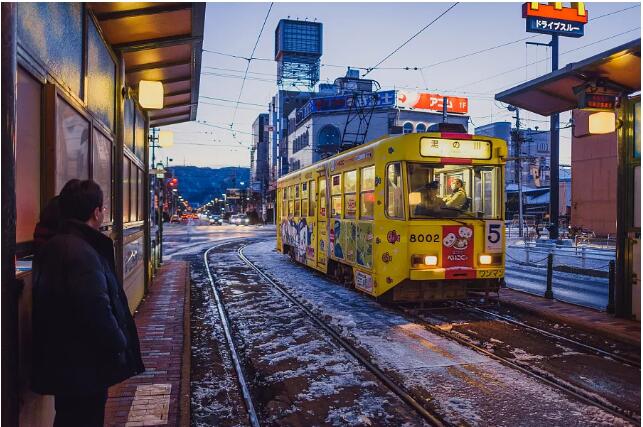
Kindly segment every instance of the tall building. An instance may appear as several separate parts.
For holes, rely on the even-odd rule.
[[[268,185],[269,179],[268,157],[269,151],[268,134],[269,136],[268,125],[269,117],[268,113],[260,113],[257,117],[252,126],[252,139],[253,141],[250,154],[251,158],[250,171],[249,200],[249,210],[255,210],[261,218],[266,215],[264,200],[264,195]]]

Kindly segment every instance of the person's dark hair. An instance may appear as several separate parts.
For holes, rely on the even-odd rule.
[[[99,185],[91,180],[71,180],[65,186],[60,194],[60,204],[62,216],[67,219],[76,219],[84,222],[89,219],[96,208],[102,208],[103,204],[103,193]]]

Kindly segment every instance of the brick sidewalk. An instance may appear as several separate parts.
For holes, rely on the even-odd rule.
[[[177,261],[169,261],[164,263],[150,288],[150,292],[139,307],[135,319],[141,344],[141,349],[146,372],[110,388],[106,409],[105,426],[139,426],[156,425],[189,426],[189,358],[190,354],[189,331],[189,268],[187,262]]]
[[[500,300],[504,303],[510,304],[552,320],[562,322],[587,332],[605,336],[631,344],[640,346],[641,338],[640,322],[631,320],[616,318],[608,313],[555,300],[551,300],[504,287],[500,292]]]

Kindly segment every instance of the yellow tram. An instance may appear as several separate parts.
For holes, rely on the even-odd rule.
[[[297,261],[327,274],[370,295],[394,301],[418,301],[464,298],[468,291],[497,292],[504,275],[504,167],[507,154],[507,143],[501,139],[451,132],[436,132],[382,137],[279,178],[277,193],[277,249]]]

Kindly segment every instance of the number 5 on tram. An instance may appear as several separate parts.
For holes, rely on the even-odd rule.
[[[504,167],[507,154],[507,143],[501,139],[458,133],[435,132],[400,135],[378,139],[291,173],[277,180],[277,249],[301,263],[325,273],[370,295],[393,301],[420,301],[464,298],[469,291],[497,292],[504,275]]]

